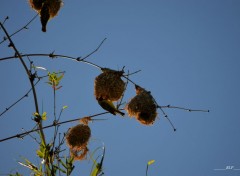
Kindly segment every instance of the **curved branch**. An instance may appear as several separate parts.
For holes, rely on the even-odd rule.
[[[1,26],[8,39],[10,43],[9,47],[10,45],[14,50],[16,54],[16,57],[18,57],[24,68],[26,72],[26,73],[28,76],[32,89],[34,100],[36,112],[37,113],[39,114],[38,102],[37,97],[36,91],[34,85],[34,80],[35,76],[31,74],[31,73],[28,69],[21,55],[17,49],[8,33],[4,26],[3,26],[1,22],[0,21],[0,26]],[[45,138],[42,128],[42,121],[41,119],[39,123],[38,121],[38,123],[40,130],[40,134],[44,144],[46,144]]]
[[[54,53],[46,54],[40,53],[38,54],[23,54],[20,56],[25,57],[38,57],[40,56],[45,57],[49,57],[53,59],[58,58],[62,58],[78,62],[82,62],[87,64],[90,65],[91,65],[97,68],[101,69],[103,68],[91,62],[83,60],[79,57],[77,57],[77,58],[65,55],[57,54],[52,54]],[[18,57],[16,56],[9,56],[11,57],[0,58],[0,61],[8,60],[12,59],[16,59]],[[84,57],[85,59],[87,58],[85,57]]]

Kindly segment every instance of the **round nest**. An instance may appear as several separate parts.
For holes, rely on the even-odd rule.
[[[41,0],[29,0],[29,3],[32,8],[37,11],[40,11],[41,10],[43,1]]]
[[[103,98],[101,99],[106,99],[112,101],[118,101],[121,97],[125,89],[125,84],[121,77],[123,75],[123,71],[116,71],[108,69],[101,69],[104,71],[100,75],[95,78],[94,91],[94,92],[96,99]]]
[[[66,138],[67,145],[68,145],[70,149],[76,150],[80,149],[79,150],[87,146],[87,144],[91,135],[91,131],[89,127],[86,125],[82,124],[78,124],[70,129],[67,134],[65,138]]]
[[[156,118],[157,114],[157,108],[155,103],[154,102],[153,98],[149,92],[143,91],[130,100],[130,101],[126,106],[125,108],[128,113],[130,117],[135,117],[141,124],[148,125],[152,125],[154,122]]]
[[[43,2],[46,6],[48,10],[50,17],[51,18],[55,17],[60,9],[63,3],[62,4],[62,0],[29,0],[29,3],[31,7],[35,10],[39,12],[42,10],[43,4]]]
[[[47,0],[46,3],[48,3],[50,17],[52,18],[56,16],[62,5],[62,1],[60,0]]]

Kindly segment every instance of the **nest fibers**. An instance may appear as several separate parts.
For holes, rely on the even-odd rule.
[[[125,89],[125,84],[121,77],[122,76],[124,72],[122,71],[117,71],[106,68],[103,68],[102,71],[104,72],[95,78],[94,93],[97,100],[101,98],[105,100],[116,101],[118,101],[122,96]]]
[[[29,0],[29,3],[32,8],[38,12],[40,12],[43,6],[43,4],[46,4],[48,8],[49,12],[51,18],[55,17],[63,4],[62,0]]]
[[[46,26],[49,20],[50,19],[56,16],[62,5],[63,5],[62,0],[29,0],[29,2],[30,6],[40,14],[40,18],[42,26],[42,31],[45,32],[46,32]]]
[[[86,155],[88,151],[87,145],[91,135],[91,131],[89,127],[89,126],[83,124],[79,124],[71,128],[68,132],[66,136],[66,140],[68,147],[69,145],[71,155],[73,156],[75,160],[82,160],[86,158]]]
[[[127,104],[125,108],[128,113],[130,117],[135,117],[141,124],[148,125],[152,125],[154,122],[156,118],[157,114],[157,106],[152,96],[149,92],[142,88],[138,86],[136,86],[136,93],[137,95],[131,99],[129,103]]]

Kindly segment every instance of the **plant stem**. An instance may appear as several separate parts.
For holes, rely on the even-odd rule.
[[[14,50],[16,54],[16,55],[20,60],[26,72],[26,73],[28,76],[32,89],[34,100],[36,113],[40,114],[39,113],[38,103],[36,91],[34,84],[34,81],[35,75],[32,75],[30,71],[28,69],[21,55],[15,46],[12,40],[4,26],[3,26],[1,22],[0,21],[0,25],[7,37],[10,43],[9,47],[10,45]],[[43,130],[42,123],[42,119],[40,119],[40,121],[38,123],[40,134],[41,139],[44,145],[46,145],[45,136]]]

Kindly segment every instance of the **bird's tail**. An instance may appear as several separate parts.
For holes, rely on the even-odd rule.
[[[124,116],[126,114],[118,110],[116,110],[116,113],[121,114],[119,115]]]

